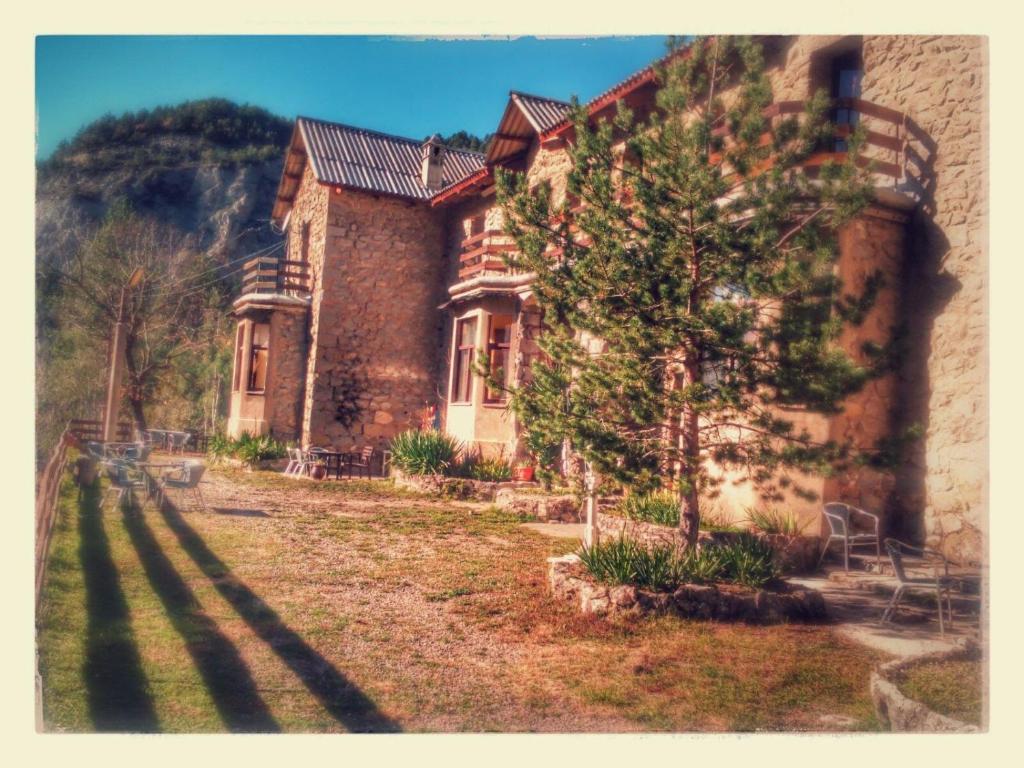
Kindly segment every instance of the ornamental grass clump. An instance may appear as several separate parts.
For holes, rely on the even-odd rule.
[[[450,474],[455,470],[457,458],[462,451],[462,444],[454,438],[436,430],[419,430],[415,429],[402,432],[393,439],[390,446],[392,466],[411,475]]]
[[[773,559],[773,553],[769,544],[755,536],[748,534],[742,534],[733,541],[707,548],[716,550],[722,564],[722,580],[754,588],[759,588],[779,575]]]
[[[774,508],[760,510],[755,508],[747,508],[747,519],[754,528],[766,534],[779,534],[793,536],[800,535],[808,525],[802,522],[790,511]]]
[[[676,549],[665,544],[648,549],[634,539],[620,537],[592,547],[583,547],[579,553],[579,557],[589,572],[599,581],[612,584],[626,584],[658,590],[672,589],[680,583],[678,567],[680,560]]]
[[[668,491],[655,491],[650,493],[638,494],[632,494],[626,497],[619,508],[627,519],[675,527],[679,525],[679,500],[674,494]]]
[[[717,544],[684,551],[672,545],[655,545],[648,548],[634,539],[621,537],[589,547],[585,546],[578,553],[582,564],[597,581],[610,584],[634,586],[659,591],[670,591],[685,583],[711,584],[716,583],[731,583],[757,590],[778,576],[770,547],[753,536],[744,535],[727,544]]]
[[[498,458],[478,458],[471,462],[468,474],[472,479],[491,482],[505,482],[512,479],[512,467],[508,462]]]

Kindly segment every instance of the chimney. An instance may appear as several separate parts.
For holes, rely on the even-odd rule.
[[[434,134],[421,146],[421,181],[426,188],[432,190],[439,189],[443,183],[443,166],[447,149],[442,143],[439,135]]]

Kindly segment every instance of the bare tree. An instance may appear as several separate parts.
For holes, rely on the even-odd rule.
[[[159,388],[161,376],[170,369],[178,357],[209,342],[203,330],[204,310],[217,273],[207,256],[196,251],[190,239],[176,229],[131,211],[127,206],[115,206],[102,225],[74,256],[58,266],[56,278],[61,285],[60,324],[92,339],[108,338],[119,316],[121,296],[125,296],[126,369],[124,399],[136,429],[146,429],[146,408]],[[136,285],[128,287],[131,276],[141,266],[142,278]]]

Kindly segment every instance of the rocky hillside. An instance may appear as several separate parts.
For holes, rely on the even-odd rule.
[[[102,119],[86,127],[38,166],[36,207],[37,264],[52,264],[73,251],[101,220],[110,205],[125,198],[137,212],[152,215],[193,235],[200,246],[223,263],[281,239],[271,231],[268,221],[291,128],[290,122],[259,108],[238,105],[225,100],[212,99]]]

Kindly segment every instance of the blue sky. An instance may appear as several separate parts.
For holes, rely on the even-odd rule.
[[[406,37],[40,36],[36,42],[37,157],[46,158],[62,139],[71,138],[78,129],[101,116],[215,95],[255,104],[289,118],[302,114],[417,138],[436,132],[448,134],[461,129],[482,135],[495,129],[510,89],[567,99],[574,94],[586,101],[664,53],[665,38],[659,36],[546,39],[535,38],[454,40],[419,39]]]

